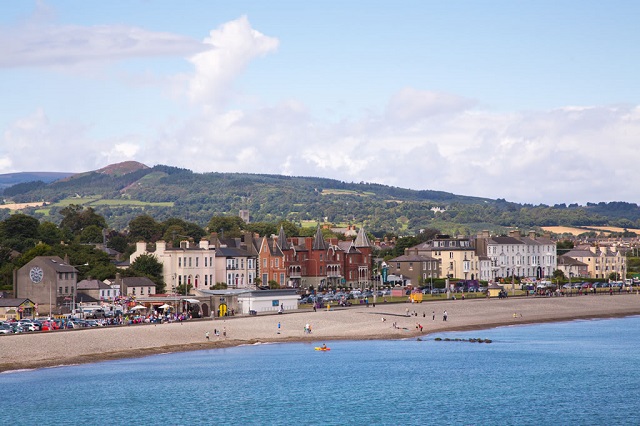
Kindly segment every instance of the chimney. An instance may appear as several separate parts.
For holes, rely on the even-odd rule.
[[[534,240],[536,239],[536,235],[535,231],[531,230],[532,231],[529,231],[528,235],[530,239],[534,239]]]

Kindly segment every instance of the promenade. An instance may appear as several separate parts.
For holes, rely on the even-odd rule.
[[[215,348],[263,342],[292,342],[305,341],[321,343],[333,340],[392,339],[416,337],[446,331],[479,329],[510,325],[590,318],[620,317],[640,314],[640,294],[626,294],[568,297],[526,297],[499,299],[446,300],[420,303],[379,303],[374,307],[355,306],[314,312],[310,309],[288,311],[283,314],[274,314],[188,321],[182,323],[150,324],[33,333],[0,336],[0,371],[84,363],[169,352]],[[312,331],[309,335],[303,330],[308,323]],[[204,337],[208,331],[210,336],[209,341]],[[446,309],[447,321],[442,320]],[[415,327],[422,324],[423,332]],[[214,333],[217,328],[219,336]]]

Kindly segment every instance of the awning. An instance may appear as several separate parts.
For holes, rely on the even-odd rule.
[[[181,299],[189,303],[202,303],[199,300],[195,299]]]

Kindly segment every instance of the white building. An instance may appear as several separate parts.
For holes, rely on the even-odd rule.
[[[214,246],[210,246],[209,242],[203,239],[197,246],[186,240],[180,242],[180,246],[175,248],[167,246],[166,242],[161,240],[156,242],[154,251],[148,252],[146,242],[137,242],[136,250],[130,257],[130,263],[134,262],[137,257],[144,254],[154,255],[163,266],[163,277],[168,291],[175,292],[176,287],[184,284],[191,285],[194,289],[209,288],[216,283],[216,250]]]
[[[490,236],[488,231],[483,231],[476,240],[476,248],[479,255],[488,257],[490,270],[489,276],[494,280],[501,278],[514,277],[540,279],[551,276],[557,268],[557,250],[555,242],[547,236],[539,237],[532,231],[526,237],[522,237],[519,231],[511,231],[508,236]]]

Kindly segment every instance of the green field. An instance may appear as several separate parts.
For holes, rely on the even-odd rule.
[[[135,207],[174,207],[174,202],[145,202],[137,200],[121,199],[102,199],[98,197],[74,197],[61,200],[59,202],[48,205],[44,208],[36,210],[37,213],[49,216],[51,207],[65,208],[72,204],[90,207],[95,206],[124,207],[124,206]]]

